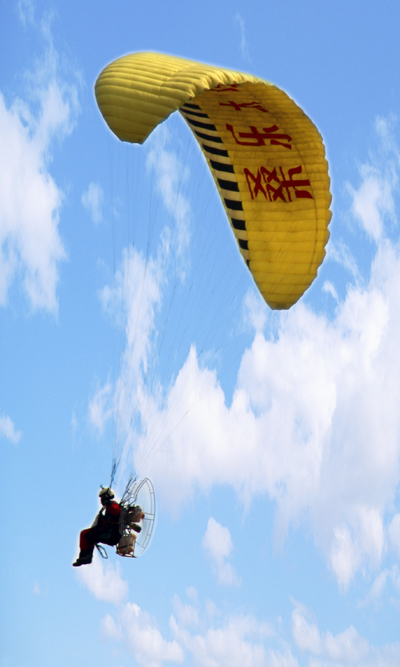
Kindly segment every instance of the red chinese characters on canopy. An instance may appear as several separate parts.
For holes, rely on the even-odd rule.
[[[286,203],[292,201],[292,194],[298,199],[304,198],[313,199],[313,196],[310,191],[303,189],[311,186],[309,179],[296,179],[295,176],[302,174],[302,165],[288,169],[288,176],[286,176],[282,167],[270,169],[262,167],[258,170],[255,176],[248,168],[244,168],[244,172],[252,199],[256,199],[260,191],[268,201],[276,201],[279,199]]]
[[[265,146],[265,142],[269,141],[271,145],[280,145],[289,150],[293,147],[288,143],[292,141],[292,139],[289,135],[276,133],[279,129],[277,125],[274,125],[270,127],[264,128],[260,131],[254,126],[250,126],[251,132],[238,132],[238,137],[236,134],[232,125],[226,123],[226,129],[231,132],[237,144],[248,146]]]
[[[228,106],[232,107],[236,111],[242,111],[242,109],[254,109],[265,113],[269,112],[261,104],[255,101],[250,102],[238,103],[234,101],[230,100],[226,102],[219,103],[220,106]]]
[[[291,202],[295,199],[313,199],[313,194],[306,188],[311,188],[310,180],[301,176],[303,167],[300,165],[289,168],[277,167],[269,168],[261,166],[254,175],[249,168],[243,168],[251,198],[255,200],[260,192],[267,201],[273,202],[280,201],[286,203]],[[226,123],[226,130],[231,133],[236,145],[255,147],[263,147],[268,144],[282,147],[288,150],[292,150],[292,136],[281,131],[277,124],[260,128],[254,125],[248,126],[250,131],[243,131],[243,124],[240,131],[231,124]],[[231,99],[219,103],[219,106],[229,107],[236,112],[255,110],[264,113],[268,113],[267,109],[257,100],[242,102],[237,102]],[[226,86],[221,84],[212,90],[219,93],[228,91],[239,92],[239,84],[233,84]]]

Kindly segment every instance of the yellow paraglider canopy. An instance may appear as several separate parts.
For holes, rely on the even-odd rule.
[[[106,67],[97,79],[95,93],[99,107],[110,129],[123,141],[142,144],[152,131],[174,111],[179,110],[191,128],[208,162],[241,252],[265,301],[273,309],[287,309],[297,301],[313,281],[325,255],[325,247],[329,237],[328,225],[331,217],[328,166],[322,139],[315,125],[292,99],[276,86],[254,76],[165,55],[152,53],[137,53],[120,58]]]

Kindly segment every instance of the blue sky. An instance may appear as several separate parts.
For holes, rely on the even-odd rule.
[[[400,356],[399,352],[400,256],[398,220],[400,61],[398,42],[400,11],[395,2],[225,2],[58,2],[13,1],[1,4],[0,81],[0,459],[3,489],[1,557],[0,667],[39,667],[90,664],[113,667],[178,665],[246,667],[390,667],[400,665],[400,468]],[[173,116],[141,147],[124,146],[111,135],[96,106],[93,89],[98,73],[114,58],[140,50],[159,51],[255,74],[280,86],[304,108],[324,136],[332,182],[333,212],[326,258],[311,289],[288,313],[272,313],[263,303],[239,254],[203,159],[182,119]],[[109,561],[94,560],[92,567],[73,569],[79,531],[91,523],[98,509],[98,486],[109,482],[112,456],[125,453],[115,490],[120,494],[132,465],[155,482],[159,509],[157,530],[149,553],[135,561],[118,558],[109,547]]]

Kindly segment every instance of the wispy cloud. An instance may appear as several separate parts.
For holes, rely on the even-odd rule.
[[[245,26],[244,21],[242,17],[238,11],[235,16],[235,22],[239,25],[241,38],[240,43],[241,54],[243,59],[248,62],[250,62],[249,50],[245,32]]]
[[[218,665],[222,667],[240,667],[254,665],[258,667],[297,667],[301,664],[329,667],[350,667],[355,664],[361,667],[397,667],[400,660],[400,642],[375,647],[352,625],[335,634],[329,630],[322,631],[313,613],[299,602],[293,601],[291,636],[284,637],[279,619],[272,622],[251,615],[222,610],[210,599],[203,606],[194,588],[187,590],[187,598],[182,600],[176,594],[173,599],[169,625],[170,639],[160,632],[157,620],[136,604],[130,602],[121,604],[113,614],[106,614],[101,624],[102,640],[117,643],[143,667],[161,667],[163,663],[174,662],[180,664],[190,659],[197,665]]]
[[[99,600],[110,602],[117,606],[121,604],[128,594],[128,582],[122,579],[118,562],[114,565],[108,563],[104,566],[102,560],[95,551],[93,562],[90,566],[82,566],[76,570],[76,576],[85,587]]]
[[[23,25],[26,26],[34,23],[34,5],[33,0],[18,0],[18,5],[17,3],[19,17]]]
[[[91,424],[102,434],[106,423],[111,417],[115,418],[117,429],[117,438],[119,443],[123,443],[128,449],[134,439],[134,425],[132,416],[145,412],[148,399],[146,385],[146,377],[149,370],[150,359],[154,359],[155,316],[161,297],[161,286],[165,278],[162,267],[163,259],[159,256],[146,262],[142,254],[132,247],[124,251],[122,263],[115,276],[114,284],[103,289],[100,296],[104,310],[114,317],[118,325],[124,329],[126,336],[126,347],[122,355],[120,374],[114,385],[108,382],[98,389],[89,404],[89,416]]]
[[[354,217],[368,236],[377,243],[385,236],[385,223],[395,221],[396,217],[395,210],[394,193],[398,189],[400,160],[400,152],[394,137],[394,130],[395,122],[393,118],[386,119],[378,117],[375,125],[376,131],[380,139],[380,149],[375,155],[371,155],[370,161],[360,166],[361,183],[357,189],[347,183],[347,187],[352,199],[352,210]]]
[[[395,667],[400,662],[400,642],[380,647],[373,647],[352,625],[342,632],[335,635],[329,631],[325,632],[320,631],[315,621],[311,620],[309,611],[301,604],[296,603],[292,615],[292,631],[295,644],[310,660],[309,664],[317,665],[323,665],[327,667],[344,667],[357,664],[358,667],[378,667],[382,665],[389,667]]]
[[[115,274],[114,283],[104,287],[99,295],[104,309],[126,333],[126,348],[122,356],[120,374],[113,388],[107,382],[91,400],[89,408],[91,421],[101,434],[106,420],[113,414],[117,424],[117,438],[127,449],[137,438],[135,431],[137,424],[132,416],[140,415],[142,429],[147,429],[146,413],[155,413],[154,402],[159,403],[157,393],[159,386],[156,381],[156,395],[149,394],[148,383],[149,375],[154,374],[159,360],[155,342],[159,333],[156,328],[156,319],[168,282],[172,279],[183,282],[190,263],[188,251],[192,216],[190,204],[182,192],[182,184],[189,176],[175,153],[168,148],[169,133],[161,126],[150,140],[146,163],[148,172],[153,174],[155,186],[170,217],[170,224],[164,224],[154,255],[146,258],[143,253],[133,247],[124,249],[121,263]]]
[[[397,595],[397,599],[400,592],[400,571],[398,565],[394,564],[391,568],[386,568],[382,570],[374,580],[373,583],[364,599],[360,603],[361,607],[373,604],[374,605],[378,605],[382,602],[385,591],[391,584],[393,592],[393,588]]]
[[[104,640],[123,642],[129,653],[134,655],[136,661],[143,667],[161,667],[162,663],[169,662],[181,664],[184,659],[183,650],[176,640],[168,641],[162,635],[155,620],[135,603],[127,603],[122,607],[116,620],[110,615],[106,616],[102,623],[102,635]]]
[[[77,432],[79,424],[78,423],[78,419],[77,419],[75,411],[72,411],[71,421],[71,425],[72,437],[74,438]]]
[[[188,170],[183,165],[174,151],[167,148],[170,137],[168,131],[164,126],[160,126],[151,138],[146,163],[148,171],[154,174],[156,181],[156,187],[162,198],[165,207],[175,221],[173,250],[175,269],[180,272],[180,277],[184,278],[187,259],[187,252],[190,240],[192,213],[191,207],[189,202],[182,192],[181,186],[189,176]],[[169,230],[164,230],[164,236],[169,237]]]
[[[243,315],[242,320],[243,324],[247,325],[256,331],[263,331],[268,321],[268,307],[260,295],[251,290],[246,293],[243,304]]]
[[[327,247],[327,259],[332,260],[343,266],[346,271],[350,274],[354,281],[359,284],[362,282],[362,277],[355,257],[351,252],[347,245],[341,240],[340,240],[335,243],[331,240]]]
[[[233,613],[218,619],[202,618],[199,631],[192,633],[172,615],[170,625],[174,635],[187,653],[192,656],[194,663],[200,665],[219,665],[223,667],[241,667],[245,665],[274,665],[284,667],[297,667],[297,662],[288,649],[283,651],[271,649],[266,645],[273,632],[272,626],[268,623],[258,621],[253,615],[237,614]]]
[[[0,416],[0,438],[4,438],[17,445],[21,437],[22,433],[16,430],[13,422],[9,416],[4,416]]]
[[[106,383],[105,385],[98,389],[89,401],[89,420],[91,424],[97,431],[99,435],[103,434],[106,422],[111,418],[113,414],[111,402],[112,398],[112,387],[110,383]]]
[[[223,615],[212,602],[208,601],[205,610],[201,609],[197,599],[188,595],[188,600],[183,601],[175,594],[173,602],[173,612],[170,617],[170,627],[171,639],[167,639],[161,634],[156,620],[134,603],[126,603],[115,615],[107,615],[102,622],[102,639],[125,645],[128,653],[133,655],[138,663],[144,667],[161,667],[162,663],[174,662],[181,665],[189,655],[196,665],[219,665],[223,667],[243,667],[243,665],[273,665],[277,667],[297,667],[297,662],[288,649],[280,650],[270,650],[264,644],[274,633],[272,626],[250,615],[236,614]],[[211,605],[214,609],[214,614],[210,613]]]
[[[221,525],[212,517],[210,517],[202,543],[203,548],[211,560],[213,569],[217,577],[218,583],[222,585],[239,585],[241,581],[237,574],[235,569],[229,561],[233,548],[233,544],[229,529]]]
[[[337,302],[339,301],[339,298],[336,290],[332,282],[330,281],[325,281],[322,287],[322,290],[327,293],[331,294],[332,298]]]
[[[97,183],[91,182],[88,187],[82,194],[81,200],[83,205],[89,212],[91,216],[93,222],[96,224],[100,223],[102,219],[102,209],[104,198],[103,191],[100,185]]]

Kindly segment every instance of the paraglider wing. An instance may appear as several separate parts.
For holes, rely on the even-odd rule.
[[[105,68],[96,82],[95,91],[99,107],[109,127],[121,140],[142,144],[155,127],[178,109],[189,125],[207,160],[240,250],[265,301],[274,309],[287,309],[297,301],[313,281],[325,255],[325,247],[329,237],[328,225],[331,217],[328,167],[322,138],[314,124],[291,98],[276,86],[253,76],[160,54],[138,53],[118,59]]]

